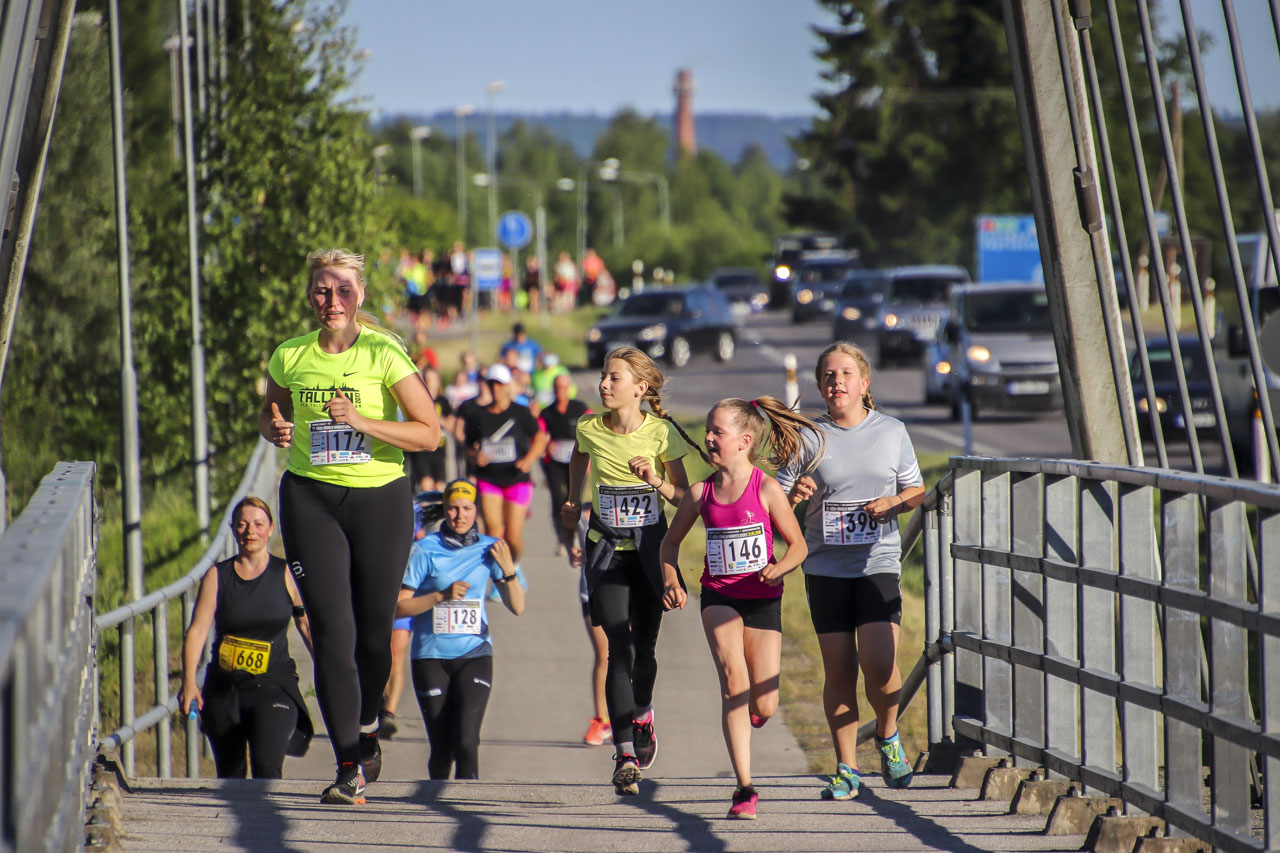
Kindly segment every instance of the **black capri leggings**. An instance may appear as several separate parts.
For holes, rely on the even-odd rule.
[[[206,731],[214,756],[218,778],[245,778],[247,769],[251,768],[254,779],[282,779],[282,770],[287,748],[298,721],[298,710],[292,698],[282,689],[273,685],[266,685],[256,688],[241,687],[238,691],[240,723],[216,735]],[[246,746],[248,750],[248,762],[246,762]]]
[[[663,612],[662,603],[645,573],[637,551],[617,551],[590,594],[588,606],[592,624],[602,627],[608,640],[608,661],[605,691],[615,745],[633,741],[633,719],[636,711],[651,704],[657,673],[656,646]]]
[[[550,519],[553,530],[554,541],[559,542],[561,535],[561,522],[560,509],[568,498],[569,486],[569,464],[552,461],[543,461],[542,465],[550,494],[551,506]]]
[[[339,764],[358,761],[360,727],[376,723],[391,666],[390,641],[394,609],[412,541],[413,509],[406,477],[379,487],[356,488],[332,485],[286,472],[280,486],[281,532],[289,566],[299,586],[311,625],[317,698]]]
[[[493,666],[491,654],[474,657],[457,659],[412,659],[411,664],[412,681],[431,745],[428,767],[429,779],[448,779],[455,765],[454,779],[478,779],[478,755],[481,727],[491,692]]]

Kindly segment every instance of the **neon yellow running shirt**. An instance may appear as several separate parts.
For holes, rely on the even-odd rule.
[[[386,334],[363,327],[353,346],[341,354],[325,353],[318,345],[319,330],[281,343],[272,355],[267,369],[274,382],[289,391],[293,404],[294,437],[289,451],[288,470],[298,475],[341,486],[356,487],[379,487],[404,476],[402,450],[351,429],[347,424],[334,424],[323,407],[341,389],[364,417],[396,421],[399,406],[389,389],[417,369],[399,343]]]

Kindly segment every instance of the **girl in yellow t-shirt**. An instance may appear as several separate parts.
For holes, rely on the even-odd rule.
[[[570,462],[570,497],[561,508],[567,546],[575,562],[584,561],[591,623],[604,629],[609,646],[606,698],[616,750],[612,782],[619,794],[637,794],[642,771],[652,764],[657,752],[652,701],[656,670],[656,644],[663,610],[683,607],[687,596],[681,583],[664,584],[659,548],[667,527],[661,501],[678,504],[688,485],[682,459],[693,443],[662,408],[660,393],[664,377],[651,358],[636,348],[622,347],[607,354],[599,385],[604,414],[586,414],[578,421],[575,447]],[[578,498],[589,468],[592,511],[585,554],[577,545],[576,530],[583,510]],[[647,403],[653,414],[641,411],[641,403]]]

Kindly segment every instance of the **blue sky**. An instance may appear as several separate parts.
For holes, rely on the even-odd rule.
[[[343,22],[357,29],[358,46],[371,52],[356,83],[356,92],[383,116],[404,113],[427,114],[468,103],[484,108],[486,83],[501,79],[507,86],[493,101],[498,112],[566,111],[609,115],[628,105],[643,113],[671,111],[673,105],[672,86],[677,67],[691,67],[695,82],[695,110],[808,116],[816,112],[811,95],[826,86],[813,52],[819,43],[810,26],[834,21],[827,11],[811,0],[645,0],[641,3],[595,0],[351,0]],[[1258,106],[1280,106],[1280,60],[1265,1],[1238,0],[1237,5],[1253,96]],[[1190,0],[1198,29],[1216,33],[1215,44],[1204,59],[1215,106],[1236,113],[1238,109],[1219,0]],[[1174,0],[1161,0],[1161,5],[1176,16]]]

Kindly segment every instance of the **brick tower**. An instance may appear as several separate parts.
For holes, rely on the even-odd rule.
[[[673,90],[676,97],[675,125],[679,157],[695,155],[697,148],[695,127],[692,104],[692,97],[694,89],[691,71],[686,67],[677,70],[676,80]]]

